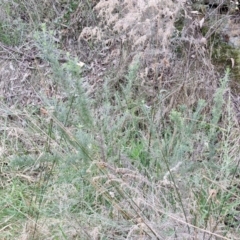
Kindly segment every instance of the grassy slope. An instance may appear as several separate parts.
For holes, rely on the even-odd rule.
[[[2,96],[1,103],[1,137],[0,154],[1,158],[0,179],[0,239],[238,239],[239,231],[239,129],[229,87],[229,69],[221,77],[214,72],[207,49],[197,42],[191,48],[186,32],[181,34],[175,31],[173,25],[167,31],[161,22],[158,27],[162,31],[144,32],[149,43],[141,49],[143,39],[136,43],[140,29],[134,22],[130,22],[133,30],[128,40],[118,43],[120,33],[114,35],[120,26],[126,33],[130,29],[121,20],[111,23],[115,32],[105,28],[108,24],[99,12],[111,13],[101,0],[93,12],[96,3],[86,1],[55,1],[43,2],[9,1],[1,2],[0,23],[0,46],[7,59],[1,61]],[[181,6],[166,5],[165,16],[169,26],[182,17]],[[130,11],[130,5],[126,4],[126,12],[115,9],[124,18],[138,13]],[[153,21],[158,13],[147,7],[143,12]],[[144,16],[140,16],[144,30],[152,27]],[[156,54],[149,55],[150,50]]]

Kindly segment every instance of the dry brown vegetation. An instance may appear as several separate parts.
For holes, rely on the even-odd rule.
[[[185,239],[239,239],[239,200],[240,92],[238,75],[240,51],[225,44],[226,27],[233,18],[236,24],[237,13],[221,15],[217,9],[207,9],[205,5],[195,5],[196,1],[146,0],[83,0],[79,1],[71,0],[32,1],[5,0],[0,3],[0,130],[1,134],[0,153],[0,239]],[[219,51],[221,43],[227,50],[223,58]]]

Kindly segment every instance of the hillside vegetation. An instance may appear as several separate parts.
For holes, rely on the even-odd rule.
[[[151,240],[191,239],[198,240],[240,239],[240,148],[240,82],[239,78],[240,52],[238,44],[238,8],[228,3],[214,6],[201,1],[171,0],[1,0],[0,8],[0,239],[33,240],[60,239],[101,240],[108,239]]]

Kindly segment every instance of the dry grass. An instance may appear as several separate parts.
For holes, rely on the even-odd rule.
[[[200,31],[198,17],[190,13],[191,8],[187,6],[186,11],[183,12],[184,1],[179,1],[175,3],[168,1],[124,1],[120,3],[117,1],[100,1],[94,8],[97,12],[100,19],[99,25],[85,28],[80,35],[79,40],[83,39],[88,42],[103,42],[107,47],[107,55],[103,61],[104,65],[115,68],[117,72],[117,76],[111,84],[117,85],[124,77],[124,73],[128,66],[137,59],[140,59],[141,65],[141,69],[138,74],[140,83],[138,87],[148,104],[153,105],[159,90],[168,92],[165,102],[165,106],[164,113],[167,113],[178,104],[186,104],[192,106],[196,103],[197,99],[206,99],[211,102],[211,97],[216,88],[219,77],[215,72],[206,47],[203,42],[204,38]],[[175,22],[182,18],[195,20],[190,23],[187,21],[181,34],[175,27]],[[176,56],[182,54],[182,59]]]
[[[1,3],[0,18],[5,25],[0,31],[5,38],[0,38],[1,57],[0,66],[1,123],[0,174],[0,239],[170,239],[238,239],[239,231],[239,106],[238,95],[231,88],[229,72],[219,74],[211,59],[211,45],[206,44],[199,17],[192,12],[192,5],[182,1],[151,0],[97,1],[5,1]],[[15,28],[10,23],[15,15],[19,25],[25,25],[16,32],[22,36],[20,41],[12,41],[6,29]],[[177,23],[183,25],[177,28]]]

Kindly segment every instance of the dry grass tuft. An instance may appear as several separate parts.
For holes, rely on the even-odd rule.
[[[108,54],[101,63],[107,66],[115,68],[118,76],[110,83],[116,87],[124,78],[124,74],[129,65],[133,63],[138,59],[140,63],[138,90],[142,95],[148,105],[152,105],[157,102],[156,96],[158,95],[159,90],[167,93],[164,99],[164,115],[168,113],[179,104],[186,104],[190,106],[194,106],[200,98],[207,99],[211,105],[212,96],[216,88],[219,77],[216,73],[209,57],[209,53],[206,46],[201,33],[199,19],[191,14],[191,9],[184,0],[176,2],[162,0],[146,1],[132,1],[100,1],[94,8],[98,15],[100,21],[97,27],[96,26],[85,28],[80,35],[79,40],[83,39],[88,42],[102,43],[108,47],[104,51]],[[176,27],[176,22],[183,18],[193,20],[187,21],[181,34]]]

